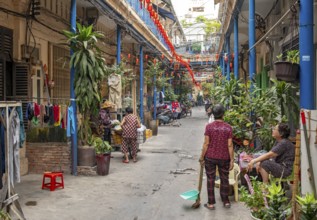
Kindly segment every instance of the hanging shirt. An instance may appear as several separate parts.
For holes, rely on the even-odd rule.
[[[75,123],[76,117],[74,117],[74,113],[73,106],[69,106],[68,108],[67,117],[68,115],[67,120],[67,137],[69,137],[76,132],[75,125]]]

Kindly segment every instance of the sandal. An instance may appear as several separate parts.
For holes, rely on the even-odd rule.
[[[231,206],[231,204],[229,203],[224,203],[224,207],[226,208],[230,208]]]
[[[210,205],[207,203],[203,205],[205,206],[204,207],[210,210],[215,210],[215,206],[214,205]]]
[[[125,163],[129,163],[129,160],[124,160],[121,162]]]

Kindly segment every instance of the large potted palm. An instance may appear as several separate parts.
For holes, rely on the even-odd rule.
[[[77,23],[77,32],[75,33],[68,31],[64,31],[64,33],[67,38],[68,45],[73,52],[70,62],[70,66],[74,68],[75,71],[74,88],[78,110],[81,116],[81,120],[79,121],[78,134],[79,143],[78,158],[78,166],[91,166],[95,165],[95,152],[93,147],[86,147],[91,133],[90,120],[91,116],[97,114],[101,102],[100,85],[105,75],[105,63],[100,50],[97,45],[98,40],[102,38],[104,34],[93,30],[93,26],[83,26]]]

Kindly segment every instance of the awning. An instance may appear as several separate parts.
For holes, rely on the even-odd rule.
[[[170,12],[160,7],[158,7],[158,14],[165,18],[165,19],[168,18],[174,21],[175,23],[176,19],[173,13]],[[155,11],[157,11],[157,5],[152,3],[152,5]]]

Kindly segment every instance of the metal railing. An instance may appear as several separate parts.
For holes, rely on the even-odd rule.
[[[169,48],[165,42],[163,38],[157,28],[154,22],[151,18],[149,13],[146,8],[146,6],[142,5],[142,9],[141,10],[141,5],[139,0],[125,0],[134,10],[138,15],[144,22],[151,31],[160,41],[164,46],[166,48],[169,50]]]

